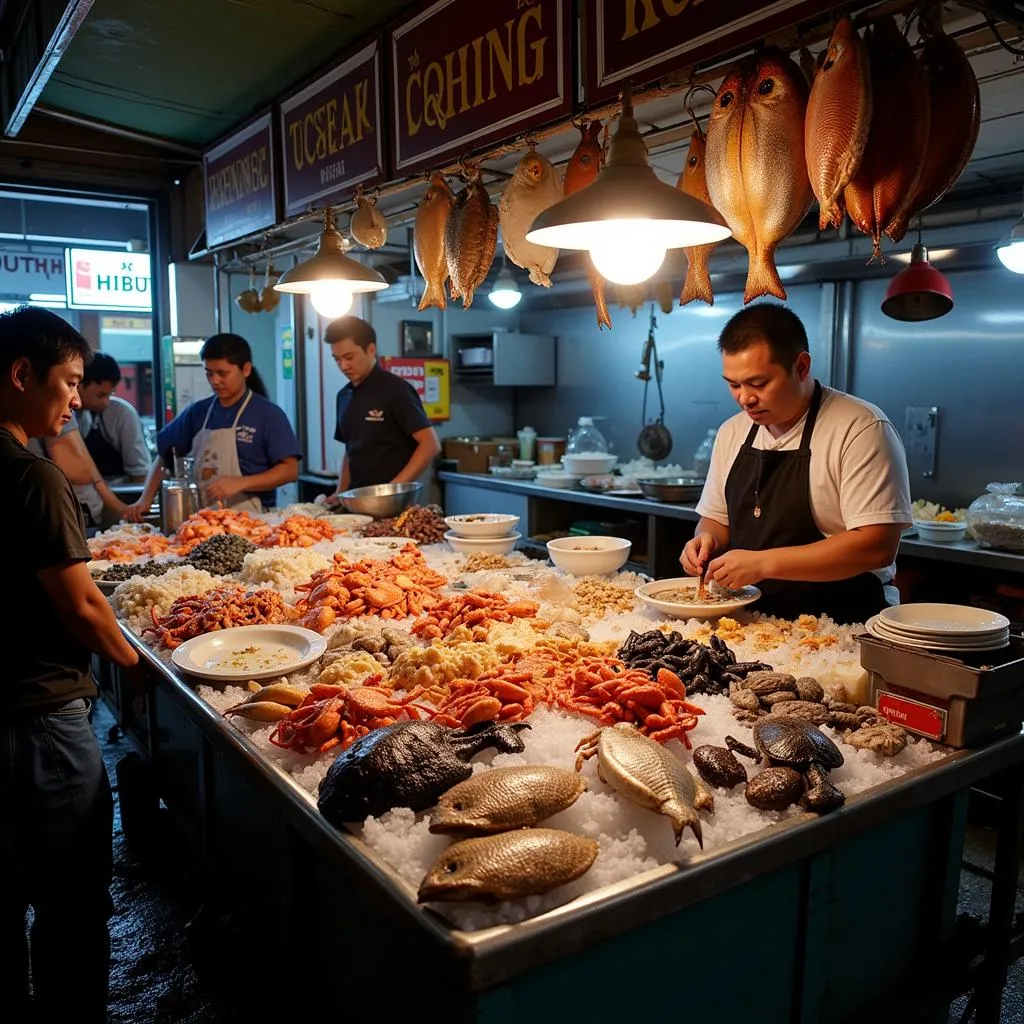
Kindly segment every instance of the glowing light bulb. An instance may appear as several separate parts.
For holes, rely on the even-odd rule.
[[[609,281],[624,285],[638,284],[650,278],[662,266],[666,253],[666,247],[652,240],[642,221],[617,223],[614,237],[590,248],[590,254],[597,271]]]
[[[318,314],[326,319],[334,319],[344,315],[351,309],[353,302],[353,294],[341,281],[329,282],[318,283],[309,294],[313,307]]]
[[[1017,238],[997,248],[997,256],[1004,267],[1014,273],[1019,274],[1024,274],[1024,238]]]

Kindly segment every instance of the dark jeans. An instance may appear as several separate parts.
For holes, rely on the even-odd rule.
[[[113,910],[109,890],[112,878],[112,795],[100,750],[89,720],[91,702],[81,698],[48,715],[32,719],[0,720],[0,950],[0,991],[4,1004],[3,1017],[16,1022],[63,1019],[100,1024],[106,1021],[110,951],[108,920]],[[34,910],[30,953],[26,930],[27,907]],[[33,997],[29,998],[29,968],[30,962]]]

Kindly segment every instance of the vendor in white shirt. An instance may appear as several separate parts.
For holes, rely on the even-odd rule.
[[[725,422],[717,434],[708,475],[697,510],[702,517],[679,559],[686,573],[697,576],[706,567],[708,580],[730,588],[756,584],[764,595],[751,609],[790,619],[802,614],[826,614],[840,623],[862,622],[899,597],[892,583],[901,530],[912,522],[906,457],[897,431],[877,406],[824,386],[813,377],[806,333],[800,319],[786,307],[762,302],[733,315],[719,338],[724,380],[743,411]]]

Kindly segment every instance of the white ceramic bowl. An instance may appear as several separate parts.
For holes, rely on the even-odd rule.
[[[480,513],[476,514],[457,515],[446,517],[445,522],[457,536],[465,538],[494,538],[505,537],[511,533],[519,522],[519,517],[515,515]]]
[[[555,472],[539,472],[535,478],[535,483],[548,487],[562,489],[571,489],[582,477],[574,474],[554,471]]]
[[[918,520],[915,524],[918,535],[921,539],[936,542],[950,542],[962,539],[966,533],[967,524],[963,522],[950,522]]]
[[[610,472],[617,463],[617,458],[614,454],[591,452],[587,453],[566,454],[562,456],[562,463],[567,472],[582,475],[604,474]]]
[[[522,535],[516,532],[500,537],[472,538],[460,536],[450,529],[443,537],[455,552],[471,554],[479,552],[485,552],[495,554],[509,554],[514,550],[516,543]]]
[[[617,571],[628,560],[632,542],[617,537],[605,536],[571,536],[557,539],[547,542],[547,549],[552,562],[565,572],[575,575],[603,575]]]

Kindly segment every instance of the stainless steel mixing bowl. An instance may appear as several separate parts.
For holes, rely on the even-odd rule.
[[[348,512],[369,515],[376,519],[397,516],[414,501],[424,485],[420,482],[406,482],[375,485],[352,489],[341,493],[339,497],[341,503]]]
[[[666,478],[645,478],[637,479],[637,484],[645,496],[651,499],[666,502],[688,504],[699,500],[705,481],[688,478]]]

